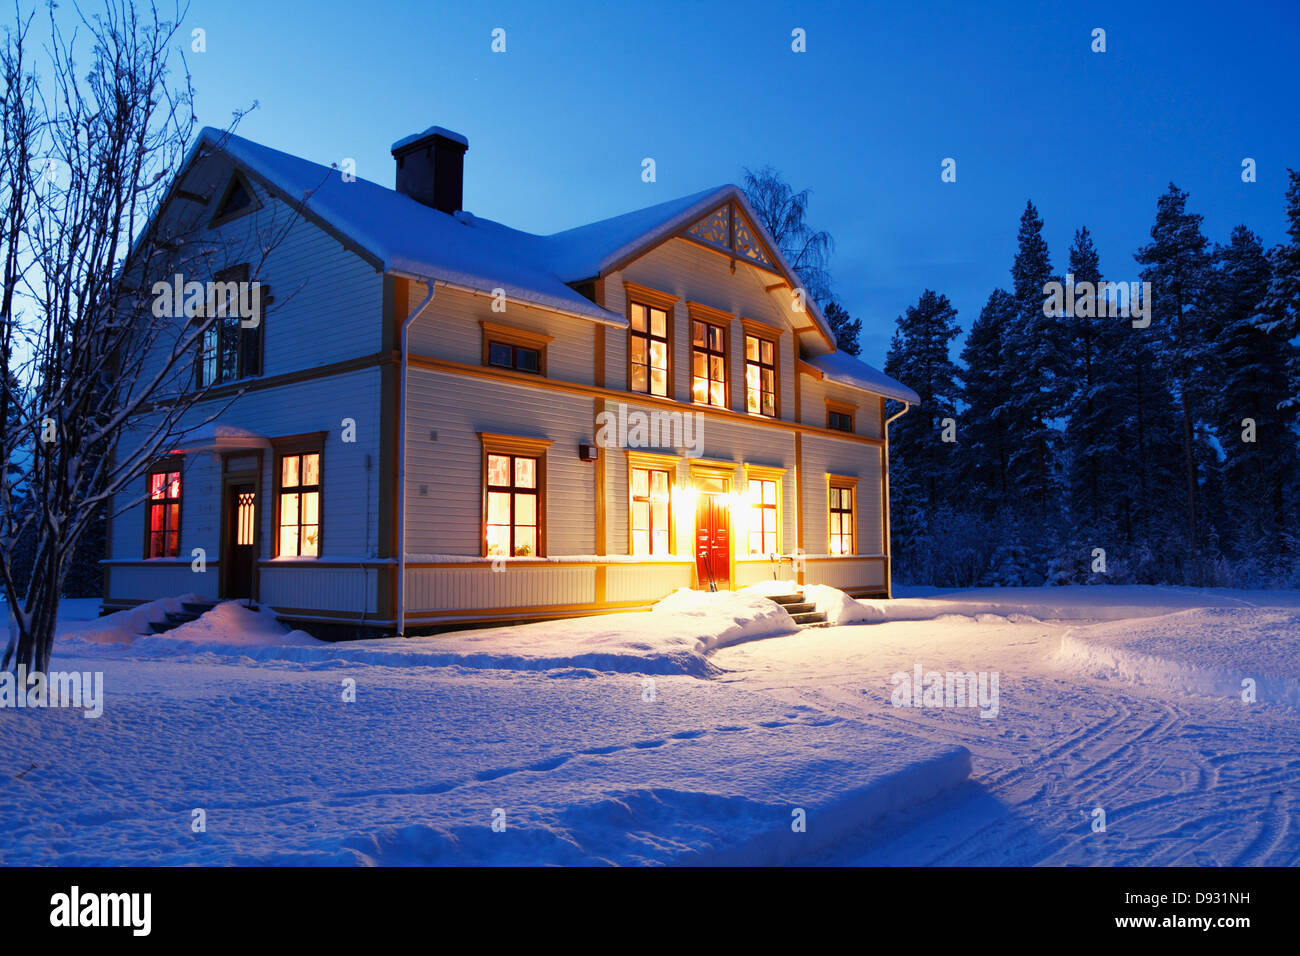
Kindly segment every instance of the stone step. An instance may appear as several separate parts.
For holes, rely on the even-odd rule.
[[[168,621],[177,626],[197,620],[200,615],[196,613],[182,612],[167,612],[166,615]]]
[[[209,602],[183,602],[182,605],[185,611],[196,615],[200,615],[216,607],[215,603]]]
[[[153,634],[164,634],[178,625],[168,620],[150,622],[150,627]]]
[[[786,611],[792,615],[796,615],[804,613],[811,612],[816,610],[816,606],[815,602],[803,601],[802,602],[785,604],[783,605]]]

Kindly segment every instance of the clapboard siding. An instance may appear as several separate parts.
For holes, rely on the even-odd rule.
[[[643,566],[632,564],[614,564],[606,566],[606,599],[610,602],[640,602],[649,603],[662,599],[678,588],[690,586],[692,564],[685,562],[679,564]]]
[[[207,227],[233,168],[222,156],[203,158],[185,184],[213,197],[201,213],[193,203],[174,202],[167,215],[175,221],[198,226],[191,242],[214,251],[210,273],[182,274],[184,280],[206,282],[226,266],[249,263],[250,277],[268,287],[273,300],[265,309],[263,335],[263,377],[300,371],[379,352],[381,339],[383,276],[375,267],[323,229],[298,214],[254,182],[253,187],[262,208],[212,229]],[[193,360],[188,360],[175,367],[176,379],[188,387],[193,383]],[[163,337],[145,369],[157,369],[173,339]],[[155,275],[148,282],[170,281],[172,276]]]
[[[844,442],[818,436],[805,436],[802,451],[804,469],[802,488],[805,498],[805,551],[810,554],[825,554],[829,546],[827,527],[829,508],[826,478],[828,474],[858,478],[856,543],[858,553],[864,555],[883,554],[882,515],[881,453],[879,447],[853,442]]]
[[[548,556],[595,554],[595,464],[578,459],[578,444],[594,442],[594,407],[591,399],[559,392],[542,392],[533,386],[411,367],[408,384],[406,525],[408,554],[480,555],[481,551],[483,485],[480,432],[553,440],[547,456],[546,513],[545,535]]]
[[[506,562],[504,571],[495,571],[490,567],[446,568],[408,568],[406,572],[406,596],[408,612],[519,608],[592,604],[595,600],[595,571],[594,567],[553,565],[531,567]]]
[[[204,574],[195,573],[189,560],[158,559],[139,565],[112,565],[109,571],[110,585],[108,597],[127,602],[141,602],[154,600],[161,596],[179,596],[192,593],[211,598],[217,597],[216,567],[209,567]]]
[[[316,432],[327,432],[322,457],[322,558],[377,554],[377,489],[379,480],[392,480],[379,474],[377,465],[380,439],[380,372],[376,367],[245,394],[231,403],[206,403],[192,409],[186,420],[196,423],[219,411],[219,421],[270,438]],[[196,546],[205,549],[208,561],[217,561],[220,549],[221,463],[220,456],[200,452],[185,456],[182,479],[181,554],[188,557]],[[113,520],[111,551],[112,559],[133,560],[143,558],[146,481],[142,476],[134,489],[117,497],[114,507],[126,509]],[[261,469],[260,558],[271,557],[273,454],[266,448]],[[343,419],[355,420],[355,442],[343,442]]]
[[[846,590],[883,589],[885,585],[885,563],[883,558],[867,559],[847,559],[837,558],[832,560],[807,560],[805,568],[805,582],[811,584],[822,584]]]
[[[883,399],[876,394],[805,374],[801,376],[800,415],[801,423],[821,428],[826,428],[828,422],[826,401],[829,400],[855,406],[854,420],[855,434],[881,439],[881,406]]]
[[[596,327],[592,321],[552,313],[509,301],[504,312],[492,311],[493,299],[439,286],[434,298],[411,324],[408,333],[408,345],[411,353],[475,365],[482,364],[483,321],[551,336],[553,340],[546,346],[547,377],[588,385],[594,384],[595,368],[594,355]],[[408,283],[409,297],[400,317],[405,317],[418,307],[426,294],[423,284]]]
[[[379,569],[372,567],[343,568],[313,566],[308,562],[266,563],[258,569],[259,600],[273,607],[348,611],[375,614],[376,579]]]

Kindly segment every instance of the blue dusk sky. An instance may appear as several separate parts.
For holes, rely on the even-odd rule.
[[[1270,245],[1283,239],[1286,166],[1300,167],[1296,66],[1300,2],[945,3],[479,3],[193,0],[184,24],[206,31],[206,52],[189,54],[201,123],[226,127],[232,111],[258,101],[237,132],[267,145],[325,163],[353,158],[359,176],[392,185],[391,142],[435,123],[467,135],[465,208],[530,232],[548,233],[740,179],[744,167],[774,166],[796,189],[811,188],[810,221],[836,239],[832,268],[838,299],[864,323],[862,358],[881,364],[896,316],[928,287],[949,295],[967,328],[992,288],[1008,285],[1019,216],[1028,198],[1040,208],[1055,266],[1062,271],[1073,230],[1085,223],[1094,234],[1108,279],[1136,279],[1132,254],[1147,238],[1157,198],[1172,180],[1186,190],[1211,239],[1225,241],[1232,226],[1245,222]],[[943,158],[957,160],[957,182],[940,182]],[[1242,159],[1257,161],[1257,183],[1242,182]],[[641,181],[644,157],[655,158],[657,182]],[[1092,30],[1105,28],[1107,51],[1092,53]],[[491,32],[506,30],[506,53],[491,52]],[[807,52],[791,51],[793,29],[806,31]]]

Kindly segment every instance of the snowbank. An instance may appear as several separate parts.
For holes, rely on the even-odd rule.
[[[671,616],[673,629],[684,628],[697,634],[697,650],[701,653],[743,641],[796,631],[795,621],[782,607],[761,594],[748,590],[711,592],[680,588],[656,604],[651,613],[660,621]]]
[[[151,622],[162,622],[168,613],[182,613],[185,603],[207,602],[201,595],[188,594],[178,597],[160,599],[89,621],[62,616],[55,647],[56,653],[71,654],[128,655],[134,657],[174,657],[206,653],[221,656],[277,658],[279,649],[330,646],[299,630],[289,630],[267,608],[254,611],[237,602],[223,602],[197,619],[161,634],[152,633]]]
[[[1071,628],[1062,638],[1058,658],[1065,666],[1090,676],[1164,688],[1200,696],[1241,700],[1245,681],[1253,681],[1256,700],[1300,709],[1300,610],[1239,608],[1195,608],[1134,622],[1109,623],[1083,628]]]

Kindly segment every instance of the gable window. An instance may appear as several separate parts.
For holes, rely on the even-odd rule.
[[[482,329],[482,363],[486,366],[530,374],[546,376],[546,350],[553,337],[539,333],[491,322],[485,320],[480,322]]]
[[[726,330],[723,326],[693,318],[693,364],[692,397],[695,402],[722,407],[727,407],[727,379]]]
[[[278,459],[276,507],[276,526],[277,557],[316,557],[320,552],[321,502],[321,451],[281,454]]]
[[[844,403],[834,402],[828,399],[826,403],[827,411],[827,429],[851,433],[855,431],[855,426],[854,422],[856,406]]]
[[[545,454],[549,441],[479,433],[483,451],[483,492],[484,500],[482,554],[489,557],[544,557],[545,473]]]
[[[745,322],[746,332],[744,337],[745,357],[746,411],[771,417],[777,416],[777,332],[760,332],[754,323]]]
[[[148,506],[146,552],[146,558],[179,557],[179,536],[181,499],[182,489],[180,463],[179,459],[158,466],[148,474]]]
[[[834,476],[828,476],[828,494],[829,508],[828,513],[829,553],[833,555],[848,555],[856,552],[854,532],[855,522],[855,500],[857,479]]]
[[[199,321],[207,323],[200,338],[196,367],[197,382],[200,388],[262,375],[262,336],[265,303],[270,302],[265,285],[258,288],[258,302],[254,305],[251,298],[253,292],[248,286],[248,265],[242,264],[218,273],[209,287],[210,291],[205,314]],[[252,309],[257,324],[246,324],[242,312],[245,305]]]
[[[210,223],[210,227],[216,227],[261,207],[252,187],[241,173],[236,170],[232,175],[218,203]]]

